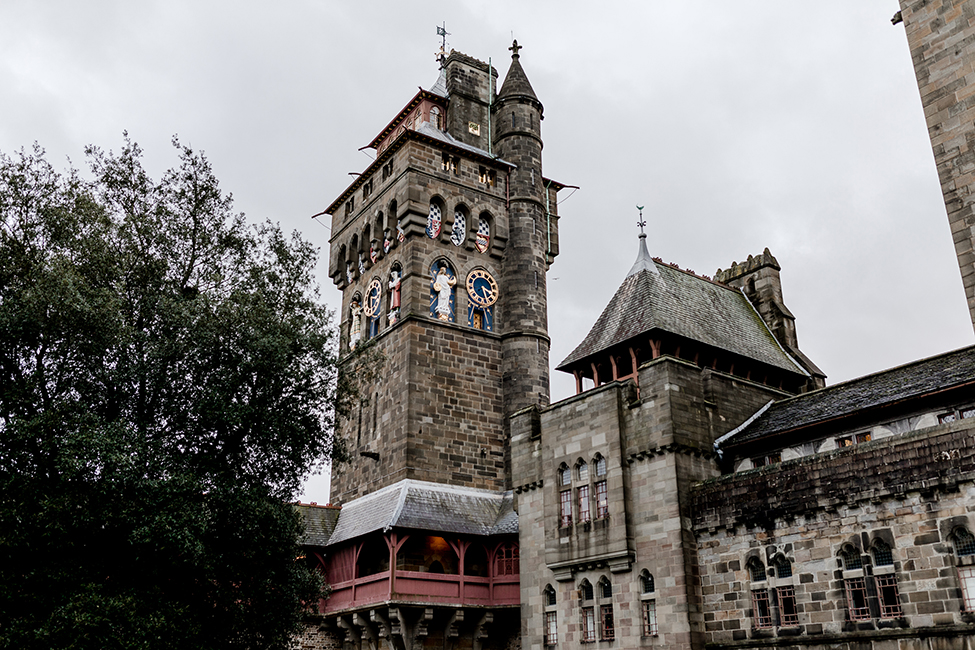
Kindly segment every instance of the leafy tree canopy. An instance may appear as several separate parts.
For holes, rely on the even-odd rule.
[[[51,167],[40,148],[0,157],[0,646],[7,648],[284,648],[299,622],[303,602],[315,601],[322,583],[299,561],[300,522],[289,501],[310,468],[329,454],[333,419],[345,406],[347,391],[336,383],[335,335],[327,309],[318,303],[312,277],[317,251],[310,244],[272,224],[248,225],[221,190],[206,157],[173,139],[180,163],[155,183],[142,167],[140,147],[127,138],[118,154],[88,147],[89,179],[72,169],[62,173]]]

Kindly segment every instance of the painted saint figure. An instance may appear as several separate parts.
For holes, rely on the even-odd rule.
[[[350,308],[350,351],[355,349],[361,337],[361,322],[362,308],[359,300],[354,298],[351,303]]]
[[[450,321],[451,311],[450,301],[451,297],[451,289],[456,284],[456,280],[449,273],[446,265],[442,264],[439,269],[433,285],[434,291],[438,293],[437,298],[436,311],[439,319],[443,321]]]
[[[401,272],[397,269],[392,269],[388,285],[390,292],[390,300],[389,323],[391,326],[397,321],[399,316],[401,303]]]

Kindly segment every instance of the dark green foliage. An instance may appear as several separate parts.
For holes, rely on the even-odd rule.
[[[339,393],[329,312],[317,303],[311,275],[318,251],[295,235],[288,237],[272,224],[253,227],[232,211],[231,197],[222,193],[205,157],[174,141],[181,163],[156,183],[142,170],[139,146],[128,141],[117,155],[90,148],[87,154],[94,181],[53,170],[39,148],[10,157],[0,154],[0,639],[2,648],[284,648],[299,619],[303,603],[316,600],[321,581],[298,561],[300,522],[289,501],[309,468],[329,455],[334,414],[345,407],[345,388]]]

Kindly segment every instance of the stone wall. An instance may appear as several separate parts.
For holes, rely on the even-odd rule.
[[[580,617],[582,607],[612,604],[615,621],[615,647],[650,647],[687,648],[703,646],[705,610],[701,597],[701,580],[696,543],[690,527],[690,486],[719,473],[713,448],[715,438],[740,424],[771,399],[785,395],[767,387],[665,355],[639,368],[640,398],[633,380],[606,384],[543,409],[528,408],[513,416],[511,426],[512,473],[521,528],[521,547],[529,560],[522,563],[522,596],[525,640],[538,650],[543,641],[545,611],[557,612],[559,643],[577,644],[582,640]],[[590,484],[594,481],[592,460],[600,455],[607,460],[608,518],[594,518],[588,525],[559,526],[560,493],[568,487],[559,485],[558,470],[563,463],[572,469],[573,516],[577,516],[578,489],[582,483],[575,470],[579,459],[589,462]],[[612,584],[613,598],[586,603],[580,599],[579,585],[586,579],[595,588],[604,577]],[[652,601],[658,624],[657,634],[643,634],[643,605]],[[557,603],[553,610],[544,606],[543,591],[547,584],[556,590]],[[654,591],[643,593],[642,572],[653,578]]]
[[[975,325],[975,201],[975,72],[975,5],[969,0],[900,0],[901,11],[917,79],[923,108],[947,211],[952,236],[972,319]]]
[[[950,535],[960,526],[972,531],[975,517],[975,445],[971,442],[975,424],[966,420],[707,481],[693,492],[693,506],[708,647],[770,645],[891,648],[963,647],[963,636],[975,634],[975,617],[963,609],[957,564],[967,559],[956,557]],[[877,578],[896,580],[901,612],[886,617],[881,614]],[[798,623],[784,626],[776,600],[780,586],[794,589]],[[769,593],[773,625],[763,628],[756,621],[751,591]],[[847,586],[864,586],[867,610],[851,616]],[[753,582],[748,567],[750,559],[770,569],[765,581]],[[891,547],[892,565],[877,561],[873,553],[879,542]],[[774,559],[781,556],[790,561],[792,576],[775,576]],[[845,565],[844,551],[863,562],[862,569]]]

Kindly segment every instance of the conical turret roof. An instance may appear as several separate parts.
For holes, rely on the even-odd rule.
[[[520,63],[518,52],[521,48],[515,39],[511,48],[512,52],[512,62],[505,79],[498,97],[500,99],[517,96],[523,96],[538,101],[538,99]]]

